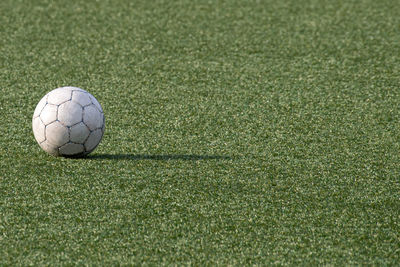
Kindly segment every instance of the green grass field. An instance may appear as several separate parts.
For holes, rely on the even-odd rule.
[[[54,265],[219,265],[398,265],[400,260],[400,6],[396,1],[352,0],[175,0],[114,0],[85,1],[41,0],[0,0],[0,266]],[[55,88],[68,85],[80,87],[92,93],[102,104],[106,117],[106,130],[102,144],[86,159],[53,158],[42,151],[33,137],[31,121],[34,108],[43,95]]]

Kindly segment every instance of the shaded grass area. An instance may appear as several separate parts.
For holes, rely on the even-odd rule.
[[[119,160],[123,159],[132,160],[190,160],[194,161],[201,160],[219,160],[224,159],[226,160],[231,158],[227,156],[207,155],[198,155],[190,154],[192,155],[187,154],[183,154],[157,155],[152,155],[130,154],[113,154],[115,155],[107,154],[100,154],[96,155],[87,157],[89,159],[102,159]]]
[[[392,1],[185,1],[33,1],[7,1],[0,1],[0,193],[0,265],[68,265],[153,264],[234,265],[267,264],[396,265],[400,259],[400,183],[399,144],[400,64],[399,6]],[[100,146],[87,159],[66,159],[47,156],[35,142],[30,125],[35,105],[47,91],[66,85],[82,87],[95,95],[102,105],[106,116],[106,133]]]

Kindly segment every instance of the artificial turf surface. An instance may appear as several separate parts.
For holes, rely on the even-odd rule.
[[[0,0],[0,265],[122,265],[126,264],[171,265],[287,265],[399,265],[400,258],[400,4],[389,0],[305,0],[145,1],[76,1]],[[33,139],[31,119],[36,104],[44,94],[55,88],[67,85],[81,87],[97,97],[106,114],[106,133],[100,146],[86,159],[53,158],[44,153]]]

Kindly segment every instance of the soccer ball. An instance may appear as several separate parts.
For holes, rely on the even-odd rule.
[[[101,106],[94,96],[82,89],[75,87],[62,87],[53,90],[44,96],[39,102],[33,114],[32,125],[34,135],[36,140],[43,150],[54,156],[75,157],[81,157],[86,155],[93,151],[101,141],[105,128],[105,120],[103,111]]]

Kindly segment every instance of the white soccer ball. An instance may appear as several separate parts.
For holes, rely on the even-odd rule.
[[[100,142],[104,133],[105,127],[105,117],[101,106],[94,96],[82,89],[75,87],[62,87],[53,90],[44,96],[39,102],[33,114],[32,127],[35,138],[43,150],[54,156],[77,157],[85,156],[94,150]]]

